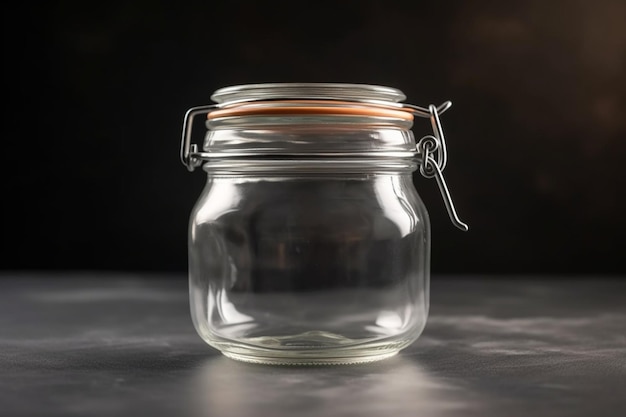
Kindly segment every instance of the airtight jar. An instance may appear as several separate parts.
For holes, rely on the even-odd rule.
[[[458,220],[441,174],[447,160],[439,116],[451,103],[425,108],[400,103],[406,96],[397,89],[379,86],[344,84],[260,84],[222,88],[211,97],[218,104],[189,109],[185,117],[181,155],[183,163],[191,170],[201,165],[208,175],[207,183],[192,211],[189,230],[189,269],[191,316],[201,338],[228,357],[249,362],[276,364],[332,364],[365,362],[388,358],[415,341],[425,327],[429,306],[430,229],[427,211],[412,182],[412,173],[418,168],[424,176],[436,178],[454,224],[465,229],[465,225]],[[207,115],[207,132],[201,152],[191,141],[192,119],[199,114]],[[434,132],[417,143],[410,129],[415,115],[430,118]]]

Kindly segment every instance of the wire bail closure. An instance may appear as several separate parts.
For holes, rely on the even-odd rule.
[[[208,160],[208,158],[203,158],[202,153],[198,152],[198,145],[191,143],[191,136],[193,125],[193,121],[196,116],[201,114],[206,115],[212,110],[218,108],[218,104],[193,107],[191,108],[184,115],[182,136],[180,154],[180,158],[183,165],[191,172],[201,165],[203,160]]]
[[[431,104],[428,108],[429,116],[433,130],[433,135],[427,135],[421,138],[417,144],[416,148],[417,154],[421,156],[419,167],[420,174],[426,178],[435,178],[451,221],[453,225],[463,231],[469,231],[469,226],[460,220],[457,213],[446,182],[443,175],[443,171],[447,163],[447,150],[444,136],[440,121],[438,108]],[[439,107],[447,109],[453,105],[449,100]]]
[[[454,226],[463,231],[469,231],[469,226],[460,220],[457,213],[449,190],[443,175],[444,170],[447,164],[447,149],[444,135],[439,116],[449,109],[453,105],[450,100],[437,107],[431,103],[427,108],[404,103],[398,103],[400,109],[407,109],[415,116],[430,119],[433,135],[426,135],[418,141],[415,151],[405,155],[394,154],[393,156],[407,156],[415,158],[419,165],[420,174],[426,179],[435,178],[437,183],[450,219]],[[214,104],[190,108],[184,115],[180,153],[181,162],[191,173],[205,161],[209,162],[216,158],[224,158],[224,155],[215,155],[210,152],[199,152],[197,144],[190,143],[194,117],[200,115],[206,115],[213,110],[220,108],[224,105]],[[332,157],[347,157],[355,155],[347,153],[342,155],[333,152]],[[356,102],[370,103],[372,101],[352,100]],[[300,157],[305,155],[286,155],[282,156]],[[382,157],[386,152],[377,152]],[[326,156],[320,153],[311,156]],[[265,156],[260,154],[256,156]],[[230,155],[234,157],[239,155]]]

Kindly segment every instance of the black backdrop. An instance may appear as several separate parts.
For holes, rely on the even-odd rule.
[[[430,210],[433,227],[433,273],[624,273],[624,190],[626,143],[626,2],[618,0],[574,1],[386,1],[206,2],[28,2],[4,7],[3,20],[3,194],[2,269],[81,269],[183,271],[186,267],[186,234],[188,214],[205,181],[203,172],[188,173],[177,159],[182,115],[188,107],[208,103],[211,92],[224,85],[263,82],[350,82],[388,85],[403,89],[411,103],[425,105],[451,99],[455,105],[442,119],[448,139],[450,159],[446,175],[461,217],[472,226],[466,235],[451,226],[434,182],[416,178],[418,189]],[[418,136],[429,131],[428,121],[420,120],[413,129]]]

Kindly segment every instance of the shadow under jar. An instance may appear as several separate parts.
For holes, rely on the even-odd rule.
[[[436,165],[435,150],[445,145],[439,128],[432,137],[434,145],[419,149],[411,130],[414,114],[439,119],[437,108],[424,109],[399,103],[406,97],[398,90],[381,86],[334,84],[267,84],[230,87],[216,91],[212,97],[217,105],[192,109],[187,113],[181,156],[190,170],[202,164],[209,178],[191,214],[189,236],[189,267],[191,314],[199,336],[226,356],[243,361],[274,364],[332,364],[365,362],[388,358],[417,339],[426,324],[429,304],[430,229],[427,211],[413,185],[412,174],[420,165],[428,176],[428,161]],[[190,143],[191,119],[196,114],[208,114],[206,135],[202,153]],[[435,175],[440,175],[443,168],[437,164]],[[447,206],[455,217],[452,202]]]

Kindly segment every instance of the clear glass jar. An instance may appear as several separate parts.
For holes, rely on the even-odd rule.
[[[231,87],[217,91],[212,97],[219,105],[193,109],[187,114],[182,150],[183,162],[191,169],[202,164],[208,175],[207,183],[191,214],[189,236],[189,267],[191,314],[200,337],[228,357],[251,362],[279,364],[329,364],[367,362],[390,357],[415,340],[425,327],[429,305],[429,275],[430,229],[427,211],[412,183],[412,172],[422,165],[428,175],[428,160],[435,162],[433,148],[420,153],[411,130],[414,115],[428,110],[399,104],[405,97],[399,90],[379,86],[331,84],[270,84]],[[202,153],[190,142],[191,116],[208,112],[207,131]],[[435,131],[435,146],[441,148],[442,140]]]

